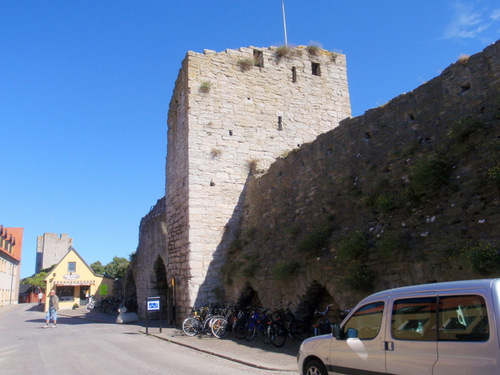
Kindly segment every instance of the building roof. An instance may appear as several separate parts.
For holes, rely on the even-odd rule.
[[[0,237],[1,237],[12,243],[12,247],[11,251],[9,251],[0,246],[0,253],[5,257],[11,258],[19,263],[21,260],[22,251],[23,235],[24,228],[15,228],[5,227],[2,225],[0,225]]]
[[[53,269],[56,269],[72,252],[76,254],[77,256],[86,267],[91,271],[94,276],[98,277],[101,275],[97,275],[93,270],[81,256],[73,247],[71,247],[67,254],[55,265]],[[49,272],[45,278],[44,280],[46,280],[51,276],[51,272]]]

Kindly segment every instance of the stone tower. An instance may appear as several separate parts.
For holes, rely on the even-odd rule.
[[[166,168],[166,205],[167,237],[166,270],[168,280],[175,279],[178,316],[183,316],[189,307],[211,297],[221,284],[219,273],[228,246],[234,238],[243,209],[241,202],[245,192],[245,183],[250,174],[265,171],[273,161],[305,143],[311,142],[321,133],[331,130],[351,114],[345,56],[318,48],[305,47],[287,48],[261,48],[249,47],[217,53],[206,49],[203,53],[188,52],[180,70],[170,104],[168,118],[168,144]]]
[[[68,252],[72,248],[73,240],[72,238],[68,237],[68,234],[64,234],[59,235],[54,233],[43,233],[45,235],[37,237],[37,244],[36,267],[35,273],[39,273],[43,269],[47,268],[58,263]]]

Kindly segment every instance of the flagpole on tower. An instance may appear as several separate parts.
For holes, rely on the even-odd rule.
[[[284,29],[285,43],[285,47],[287,47],[287,36],[286,21],[285,14],[284,1],[282,1],[282,7],[283,19]]]

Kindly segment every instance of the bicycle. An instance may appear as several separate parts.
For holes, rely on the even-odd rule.
[[[253,311],[249,319],[246,324],[245,329],[245,339],[248,341],[252,341],[256,334],[258,333],[260,338],[262,342],[266,344],[270,344],[269,336],[267,332],[269,324],[271,324],[271,319],[267,313],[268,309],[264,309],[259,312]]]
[[[182,325],[183,330],[186,335],[190,336],[194,336],[201,332],[203,332],[208,335],[212,335],[212,330],[213,320],[222,316],[216,313],[216,308],[212,305],[206,305],[199,309],[192,308],[193,315],[185,318]]]
[[[275,347],[280,347],[285,344],[287,336],[292,339],[301,340],[301,341],[307,338],[307,334],[306,327],[303,321],[295,318],[289,307],[291,303],[291,301],[287,306],[286,310],[280,309],[273,313],[274,319],[269,326],[268,331],[269,339]]]
[[[244,339],[246,335],[246,328],[247,322],[250,317],[249,309],[248,307],[246,308],[240,308],[232,325],[232,329],[234,334],[236,338],[240,339]]]
[[[88,301],[86,305],[85,306],[86,311],[89,312],[93,309],[94,309],[95,305],[94,296],[90,296]]]
[[[233,306],[229,306],[231,307],[227,307],[221,311],[222,316],[217,316],[212,319],[211,324],[211,328],[213,336],[219,339],[225,338],[228,334],[232,327],[232,323],[236,320],[235,313],[236,308]]]
[[[188,336],[194,336],[198,334],[203,328],[203,326],[202,319],[200,315],[202,312],[202,310],[199,310],[194,307],[191,310],[191,311],[193,315],[191,316],[186,317],[182,324],[182,328],[184,333]]]
[[[315,336],[330,333],[332,333],[332,326],[327,316],[327,314],[330,308],[334,304],[331,304],[327,306],[325,311],[320,311],[316,310],[314,313],[314,317],[316,321],[313,325],[313,335]]]

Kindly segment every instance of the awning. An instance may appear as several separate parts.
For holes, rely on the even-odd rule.
[[[56,281],[53,283],[57,286],[70,286],[89,285],[95,285],[95,280],[58,280],[60,281]]]

